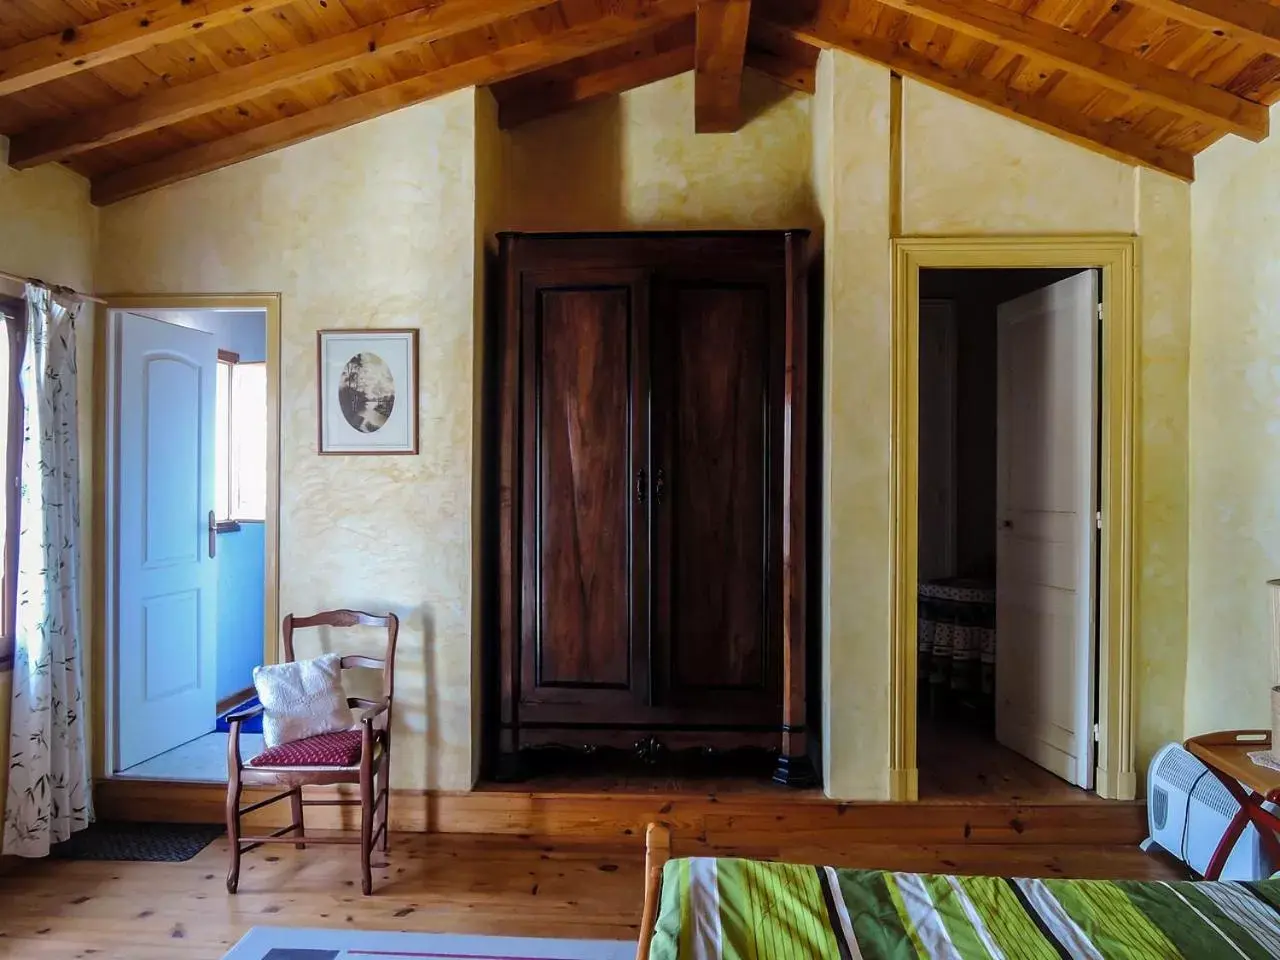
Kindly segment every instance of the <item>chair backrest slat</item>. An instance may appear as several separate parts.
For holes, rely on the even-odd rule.
[[[387,643],[383,659],[361,654],[343,655],[341,663],[342,669],[357,668],[382,669],[384,698],[392,698],[394,689],[393,679],[395,651],[398,635],[399,620],[395,614],[378,615],[347,609],[339,609],[302,617],[289,614],[283,620],[283,633],[284,660],[289,663],[295,659],[293,634],[296,629],[323,627],[344,627],[364,626],[381,627],[387,630]]]

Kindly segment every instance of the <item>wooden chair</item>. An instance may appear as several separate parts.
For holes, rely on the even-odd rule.
[[[383,670],[383,695],[378,701],[348,697],[348,706],[361,709],[356,730],[308,738],[271,749],[243,764],[239,740],[242,723],[263,711],[262,705],[229,715],[227,829],[231,845],[231,861],[226,883],[229,894],[237,891],[241,856],[264,843],[295,843],[296,849],[305,849],[306,842],[360,844],[363,894],[369,895],[372,889],[371,852],[380,835],[384,853],[388,847],[388,820],[394,661],[399,619],[393,614],[382,616],[344,609],[304,617],[286,616],[283,622],[284,661],[294,661],[293,632],[298,628],[370,626],[386,628],[387,642],[384,659],[362,656],[342,656],[341,668],[365,667]],[[304,810],[308,806],[360,806],[360,837],[314,837],[305,841]],[[291,801],[292,823],[266,836],[244,836],[241,831],[241,817],[287,798]],[[359,784],[359,799],[303,800],[302,786],[342,784]],[[287,786],[286,791],[242,808],[239,804],[244,786]]]

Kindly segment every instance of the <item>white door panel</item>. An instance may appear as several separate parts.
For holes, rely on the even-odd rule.
[[[125,769],[213,730],[216,710],[216,561],[208,555],[208,513],[213,504],[216,345],[211,334],[132,314],[119,317],[117,528],[117,769]]]
[[[1087,271],[998,307],[997,602],[996,730],[998,740],[1076,785],[1092,788],[1094,772],[1095,613],[1097,465],[1097,280],[1095,271]]]

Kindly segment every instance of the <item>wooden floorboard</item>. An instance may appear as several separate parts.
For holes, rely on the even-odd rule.
[[[919,796],[921,800],[946,800],[962,802],[1103,803],[1097,795],[1072,785],[995,741],[994,736],[962,722],[921,716],[918,728],[918,746]]]
[[[359,894],[357,856],[351,848],[316,847],[300,852],[288,846],[245,856],[239,895],[229,897],[223,888],[228,846],[220,839],[186,864],[35,861],[0,879],[0,956],[97,960],[216,960],[254,924],[577,938],[635,939],[642,900],[643,844],[547,842],[511,837],[412,834],[394,836],[390,853],[376,859],[374,896]],[[1174,869],[1131,848],[1089,846],[860,844],[829,860],[812,846],[779,847],[775,842],[743,853],[870,868],[1012,875],[1159,879],[1178,876]],[[676,839],[675,855],[699,852],[701,844]]]

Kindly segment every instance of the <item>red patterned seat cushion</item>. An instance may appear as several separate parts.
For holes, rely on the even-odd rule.
[[[269,748],[249,761],[248,765],[254,767],[347,767],[356,765],[360,762],[362,735],[360,730],[346,730],[322,734],[282,744]]]

